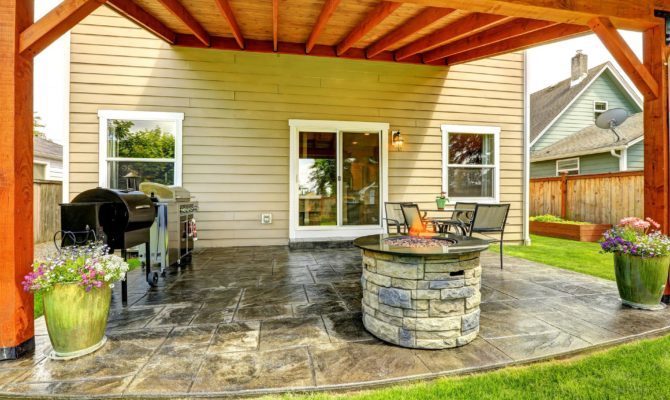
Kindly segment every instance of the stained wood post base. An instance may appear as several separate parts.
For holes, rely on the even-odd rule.
[[[6,347],[0,348],[0,360],[14,360],[24,356],[30,353],[34,352],[35,346],[35,341],[33,337],[15,347]]]

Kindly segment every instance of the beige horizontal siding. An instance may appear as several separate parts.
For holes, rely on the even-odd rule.
[[[405,140],[403,150],[389,152],[389,201],[419,201],[423,207],[434,208],[434,198],[441,190],[441,124],[492,125],[501,127],[501,201],[512,203],[507,238],[520,242],[522,237],[523,93],[523,55],[511,54],[450,68],[299,56],[250,53],[170,47],[103,6],[75,28],[71,37],[70,197],[98,184],[98,109],[108,109],[183,112],[183,183],[200,201],[198,224],[201,246],[236,246],[287,243],[289,212],[289,118],[388,122],[393,130],[400,130]],[[260,225],[260,212],[273,212],[273,225]]]

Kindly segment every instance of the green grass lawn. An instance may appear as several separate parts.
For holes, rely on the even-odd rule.
[[[531,235],[531,246],[508,245],[504,247],[504,254],[542,263],[553,266],[578,272],[611,280],[615,280],[612,255],[599,253],[600,247],[598,243],[581,242],[535,235]],[[489,249],[497,253],[499,248],[496,244]]]
[[[508,399],[512,400],[535,399],[559,399],[563,400],[576,399],[670,399],[670,336],[658,339],[649,340],[623,345],[613,349],[570,361],[556,361],[522,367],[515,367],[487,373],[460,377],[442,378],[435,381],[342,395],[323,394],[282,396],[285,399],[323,400],[341,397],[358,400],[407,399],[418,400],[427,399]]]

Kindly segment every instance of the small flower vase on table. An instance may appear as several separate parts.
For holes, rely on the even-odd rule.
[[[120,257],[109,254],[107,247],[99,243],[85,246],[64,247],[56,257],[34,263],[34,271],[26,276],[23,284],[26,291],[39,292],[43,293],[43,309],[49,337],[53,349],[50,358],[66,360],[92,353],[103,346],[106,341],[105,333],[111,300],[111,289],[116,281],[124,279],[129,265]]]
[[[436,197],[436,201],[437,209],[440,210],[444,210],[445,207],[447,202],[448,202],[448,199],[445,192],[442,192],[440,196]]]
[[[647,310],[659,310],[666,307],[661,301],[668,277],[668,273],[670,265],[670,238],[659,231],[660,225],[651,219],[643,220],[636,218],[630,217],[623,219],[613,228],[605,233],[601,243],[602,252],[613,253],[616,280],[619,294],[623,304],[635,308]]]

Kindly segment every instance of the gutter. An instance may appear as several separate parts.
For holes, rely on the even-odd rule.
[[[532,162],[548,161],[581,156],[604,153],[610,151],[610,152],[617,151],[623,151],[630,147],[626,144],[621,146],[604,148],[595,149],[591,150],[574,152],[570,153],[564,153],[559,155],[555,155],[540,157],[532,157]]]

